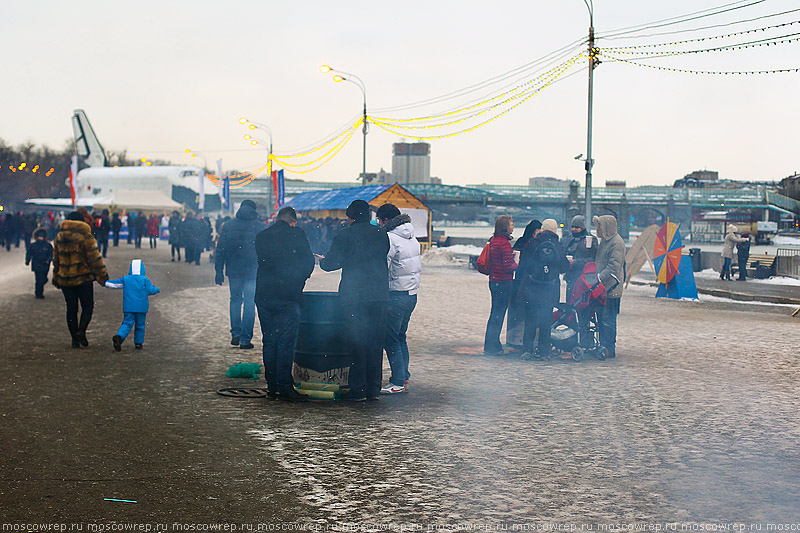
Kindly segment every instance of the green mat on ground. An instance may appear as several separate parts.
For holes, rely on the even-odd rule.
[[[239,363],[230,366],[226,372],[226,377],[235,378],[259,379],[259,374],[261,371],[262,364],[256,363]]]

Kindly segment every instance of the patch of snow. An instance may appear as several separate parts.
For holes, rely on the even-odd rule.
[[[794,286],[800,286],[800,279],[797,279],[789,277],[776,276],[766,279],[757,279],[749,276],[746,283],[755,283],[775,285]],[[710,279],[719,278],[719,272],[715,271],[712,269],[706,269],[702,271],[694,273],[695,278]]]
[[[471,245],[455,245],[444,248],[449,251],[454,254],[480,255],[482,248],[477,246]]]
[[[793,246],[800,247],[800,237],[796,237],[784,236],[778,235],[773,240],[773,244],[781,246]]]
[[[421,259],[422,265],[437,266],[445,266],[456,265],[460,263],[455,258],[452,252],[447,248],[431,248],[424,253]]]

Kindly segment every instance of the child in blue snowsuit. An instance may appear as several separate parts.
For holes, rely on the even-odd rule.
[[[161,291],[145,276],[145,267],[141,259],[134,259],[131,263],[128,275],[118,279],[106,281],[105,286],[114,289],[123,289],[123,321],[116,335],[112,339],[115,351],[121,351],[121,344],[133,328],[135,349],[142,349],[145,333],[146,314],[149,309],[149,303],[148,296],[157,294]]]

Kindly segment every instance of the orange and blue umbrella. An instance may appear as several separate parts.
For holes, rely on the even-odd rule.
[[[670,282],[679,271],[683,246],[679,230],[679,226],[668,219],[666,224],[661,227],[657,233],[654,247],[653,260],[657,281],[666,284]]]

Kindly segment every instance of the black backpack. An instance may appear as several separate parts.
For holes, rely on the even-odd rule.
[[[535,252],[534,260],[528,275],[532,281],[542,283],[558,281],[560,272],[559,267],[560,263],[559,258],[559,250],[555,243],[549,240],[545,240],[539,244]]]

